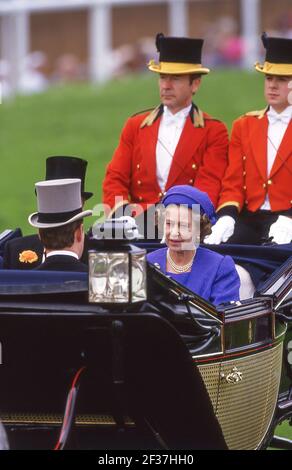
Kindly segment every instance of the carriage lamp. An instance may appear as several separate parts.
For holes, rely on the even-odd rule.
[[[92,231],[93,236],[91,241],[95,249],[89,251],[89,302],[94,303],[119,304],[132,304],[145,301],[147,297],[146,280],[146,250],[138,247],[129,242],[138,238],[138,232],[134,219],[127,217],[123,217],[119,219],[110,219],[101,224],[94,225]]]

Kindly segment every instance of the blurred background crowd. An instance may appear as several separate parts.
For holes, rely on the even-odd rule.
[[[2,86],[2,98],[12,96],[15,91],[22,94],[42,92],[54,84],[92,80],[99,81],[132,73],[145,73],[148,60],[156,57],[154,38],[158,30],[171,35],[181,35],[206,38],[203,53],[205,65],[211,68],[246,68],[255,58],[260,61],[264,52],[258,37],[264,27],[271,36],[292,37],[292,9],[291,0],[200,0],[127,0],[109,0],[106,6],[100,6],[97,0],[94,9],[92,5],[96,2],[62,0],[56,4],[53,0],[0,0],[0,79]]]

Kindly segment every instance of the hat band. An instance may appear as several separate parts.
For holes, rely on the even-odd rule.
[[[261,72],[269,74],[282,75],[292,75],[292,63],[288,64],[282,63],[276,63],[264,62],[264,64],[263,65],[256,61],[255,66],[256,70],[260,71]]]
[[[179,62],[161,62],[157,63],[153,60],[151,60],[148,65],[150,70],[157,72],[164,73],[183,74],[194,73],[198,70],[198,73],[208,73],[209,69],[202,67],[202,64],[183,63]]]
[[[65,222],[69,220],[81,212],[82,212],[82,207],[79,208],[79,209],[72,211],[56,213],[49,213],[39,212],[38,215],[38,223],[60,223]]]

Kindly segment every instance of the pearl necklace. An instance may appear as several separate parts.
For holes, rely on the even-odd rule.
[[[192,258],[187,264],[183,265],[177,265],[173,260],[171,257],[169,250],[167,250],[167,260],[172,270],[176,273],[184,273],[189,271],[191,270],[194,259],[194,255]]]

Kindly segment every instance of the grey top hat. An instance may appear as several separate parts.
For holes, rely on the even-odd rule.
[[[39,228],[50,228],[63,226],[85,217],[92,215],[92,211],[90,210],[82,211],[81,188],[81,179],[58,179],[56,180],[51,180],[38,182],[35,184],[37,196],[38,212],[31,214],[28,219],[29,223],[33,226]]]

